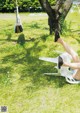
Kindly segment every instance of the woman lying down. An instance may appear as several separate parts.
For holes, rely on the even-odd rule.
[[[57,42],[61,44],[64,48],[67,53],[71,55],[72,59],[73,62],[65,62],[61,56],[58,57],[58,66],[59,70],[62,66],[70,67],[72,69],[76,70],[76,73],[72,73],[74,74],[71,76],[66,76],[67,83],[68,82],[74,84],[79,84],[80,82],[80,59],[77,53],[64,41],[60,36],[58,31],[56,29],[55,31],[55,35],[54,42]]]

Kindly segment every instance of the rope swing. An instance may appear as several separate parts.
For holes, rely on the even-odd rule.
[[[18,6],[17,1],[17,0],[16,1],[16,20],[15,29],[15,33],[19,33],[23,31],[23,29],[21,21],[19,14]]]

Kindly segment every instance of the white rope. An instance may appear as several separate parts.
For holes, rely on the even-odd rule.
[[[18,25],[22,25],[21,20],[19,15],[18,4],[17,0],[16,1],[16,24]]]
[[[16,1],[16,20],[15,29],[15,33],[19,33],[23,31],[23,29],[21,21],[19,14],[18,5],[17,0]]]

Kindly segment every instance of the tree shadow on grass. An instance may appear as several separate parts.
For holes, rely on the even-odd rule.
[[[55,72],[55,69],[54,69],[54,64],[49,63],[47,65],[44,65],[44,62],[43,62],[43,65],[41,64],[41,62],[39,63],[39,67],[36,72],[35,72],[36,74],[35,78],[33,78],[33,82],[35,84],[37,81],[35,81],[39,79],[39,81],[41,82],[42,88],[44,86],[54,85],[56,88],[60,88],[63,87],[65,85],[65,81],[63,77],[60,76],[56,76],[56,75],[50,76],[50,75],[44,75],[44,73],[54,73]],[[36,79],[36,77],[38,78]],[[41,64],[41,65],[40,65]],[[54,84],[55,84],[55,85]]]
[[[26,49],[24,45],[23,47],[24,51],[19,52],[21,53],[17,52],[19,53],[14,53],[10,55],[5,56],[2,61],[2,64],[6,64],[10,62],[12,65],[13,63],[13,67],[17,66],[19,65],[17,64],[23,65],[19,70],[19,72],[20,76],[21,76],[19,80],[22,81],[26,80],[25,79],[27,80],[27,78],[30,78],[32,85],[30,85],[31,90],[34,91],[39,89],[39,88],[51,85],[53,85],[57,88],[59,88],[63,87],[66,83],[64,79],[65,78],[54,76],[44,76],[43,73],[48,72],[54,72],[54,66],[56,66],[52,63],[50,63],[42,61],[39,60],[39,54],[42,50],[46,48],[46,46],[44,45],[40,45],[39,47],[39,40],[38,40],[34,42],[33,46],[32,46],[28,48],[26,46]],[[27,87],[26,85],[25,87],[25,91],[28,87],[29,90],[29,86]],[[11,69],[8,71],[12,71],[13,68],[9,68]],[[4,74],[5,74],[3,70],[2,72]]]
[[[47,34],[40,36],[40,38],[44,43],[46,41],[49,35]]]
[[[25,44],[25,37],[23,33],[19,35],[17,42],[18,44],[23,45]]]
[[[18,35],[17,39],[12,39],[12,34],[10,33],[8,33],[6,34],[7,38],[5,39],[1,39],[0,37],[0,41],[6,41],[11,42],[15,42],[23,46],[25,43],[26,42],[31,42],[35,41],[35,38],[30,38],[26,39],[24,34],[22,33]]]
[[[39,48],[38,43],[39,42],[36,42],[33,47],[30,48],[25,51],[27,51],[26,58],[27,65],[25,63],[25,69],[23,69],[21,73],[22,73],[21,80],[23,80],[28,77],[32,78],[32,88],[34,85],[37,90],[39,87],[43,87],[44,85],[44,87],[51,84],[52,82],[55,83],[55,87],[59,87],[59,88],[64,86],[66,83],[64,79],[62,78],[64,77],[50,76],[44,76],[43,73],[48,72],[54,72],[54,66],[56,66],[52,63],[47,63],[43,61],[40,61],[39,58],[39,54],[38,56],[39,51],[40,51],[46,47],[47,46],[40,46]],[[33,56],[31,55],[31,51],[35,51],[35,56]],[[30,66],[28,68],[27,64],[28,65]],[[29,89],[29,86],[28,87]]]
[[[26,80],[30,78],[32,84],[31,84],[27,86],[25,86],[24,90],[26,90],[30,93],[31,91],[31,93],[35,91],[44,88],[42,87],[46,88],[44,87],[50,87],[48,86],[52,87],[50,86],[57,88],[61,88],[65,86],[66,84],[66,82],[64,78],[60,76],[56,76],[44,75],[45,72],[54,72],[54,69],[52,65],[48,64],[49,65],[44,65],[44,63],[37,60],[37,61],[33,66],[33,64],[29,66],[29,68],[26,67],[23,71],[22,69],[22,75],[20,79],[20,80],[24,81],[26,77]],[[27,73],[26,71],[27,69]]]
[[[36,28],[34,29],[39,29],[40,28],[39,24],[35,22],[36,23],[32,23],[29,27],[34,28],[32,29]]]
[[[9,72],[10,72],[12,68],[9,66],[5,67],[0,67],[0,74],[4,74],[5,75]]]
[[[52,75],[54,76],[49,76],[48,79],[50,81],[51,83],[51,81],[55,83],[55,87],[57,88],[60,88],[64,86],[65,84],[66,86],[66,82],[64,77],[60,76]]]
[[[7,40],[10,41],[12,36],[12,34],[10,33],[8,34],[7,35]]]
[[[0,85],[2,82],[5,86],[6,85],[10,84],[10,79],[8,75],[9,75],[12,69],[12,67],[8,66],[4,67],[0,67]]]
[[[48,62],[40,61],[39,59],[39,55],[38,55],[40,51],[46,48],[46,46],[38,46],[38,42],[39,44],[38,40],[34,45],[34,46],[26,50],[27,52],[26,57],[27,59],[26,60],[29,65],[29,67],[26,66],[26,71],[25,69],[21,72],[24,73],[24,76],[27,77],[26,75],[25,71],[26,72],[27,69],[28,71],[28,73],[27,74],[32,76],[28,76],[28,77],[32,77],[32,81],[33,85],[39,88],[39,86],[43,86],[42,87],[50,84],[51,82],[52,84],[52,80],[55,84],[55,87],[63,87],[66,83],[63,77],[51,76],[43,76],[43,73],[48,72],[54,72],[55,71],[54,68],[55,64]],[[31,51],[35,51],[35,56],[33,56],[31,55]],[[21,77],[22,79],[22,76]]]

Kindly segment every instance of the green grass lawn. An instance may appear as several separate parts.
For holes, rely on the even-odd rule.
[[[21,17],[22,22],[24,30],[23,33],[15,34],[14,31],[15,19],[15,15],[13,14],[0,14],[1,15],[6,15],[6,18],[0,18],[0,106],[2,106],[6,105],[8,108],[8,113],[80,113],[80,90],[79,92],[80,85],[74,85],[68,84],[65,80],[65,78],[56,76],[46,76],[42,73],[48,72],[52,72],[57,71],[54,68],[55,64],[43,61],[40,61],[39,58],[40,56],[51,57],[55,57],[59,54],[55,52],[58,51],[64,52],[64,50],[61,45],[53,42],[54,35],[50,36],[49,33],[49,28],[47,20],[47,16],[45,13],[39,14],[38,13],[34,14],[27,14],[25,13],[20,15]],[[64,32],[62,36],[62,38],[70,44],[73,48],[80,56],[80,33],[79,35],[80,29],[80,17],[79,13],[75,12],[73,13],[69,13],[66,19],[66,23],[68,26]],[[24,42],[23,39],[21,43],[20,39],[22,38],[26,40]]]

